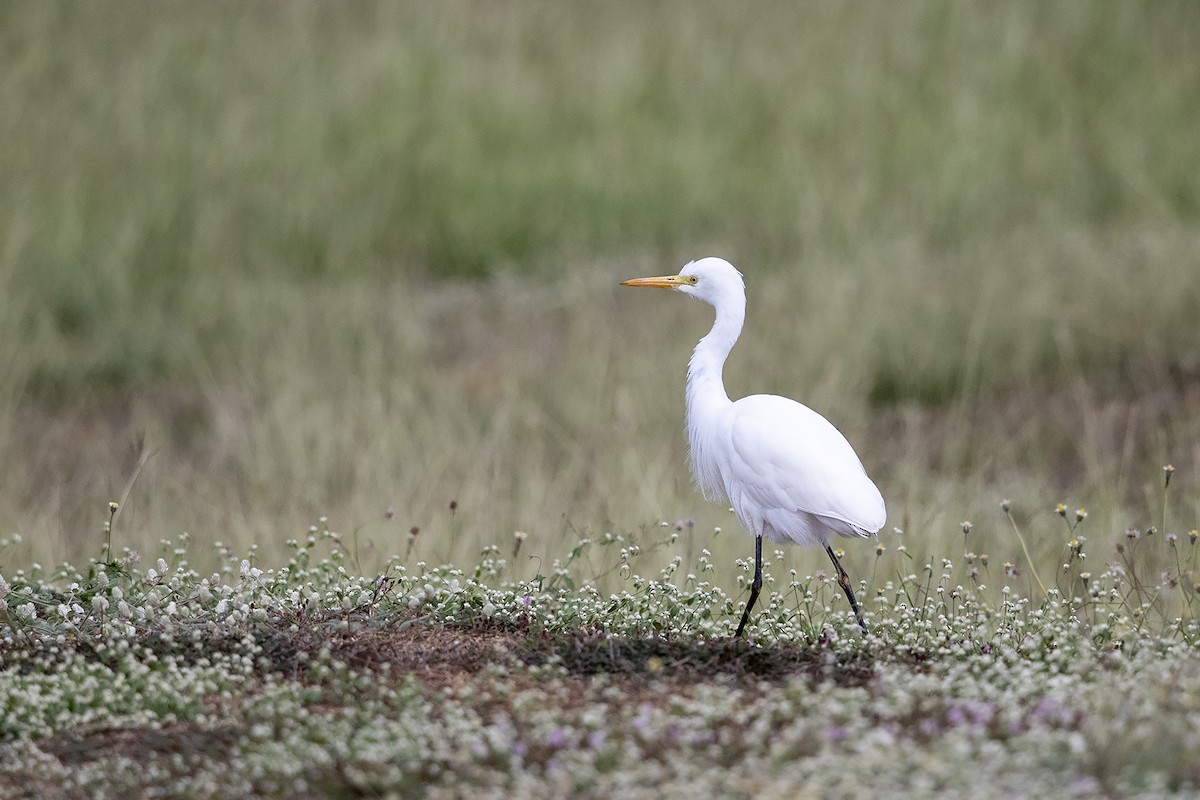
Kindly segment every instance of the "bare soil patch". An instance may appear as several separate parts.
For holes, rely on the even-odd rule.
[[[703,681],[748,682],[778,682],[801,676],[815,681],[832,680],[842,685],[862,685],[874,672],[874,659],[870,654],[837,655],[823,647],[799,644],[764,647],[742,640],[705,641],[657,638],[631,639],[590,632],[559,636],[496,629],[407,626],[366,630],[331,635],[323,644],[334,655],[355,668],[375,671],[387,663],[393,675],[411,675],[431,688],[472,676],[491,666],[518,672],[523,667],[555,666],[564,670],[568,679],[581,679],[604,674],[615,678],[665,681],[687,687]]]

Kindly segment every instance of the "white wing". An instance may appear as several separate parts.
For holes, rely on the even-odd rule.
[[[729,499],[738,515],[750,530],[776,540],[790,540],[804,545],[827,541],[829,532],[847,536],[873,534],[883,526],[886,516],[884,500],[845,437],[819,414],[793,400],[773,395],[755,395],[738,400],[727,412],[731,417],[724,449],[728,456],[723,477]]]

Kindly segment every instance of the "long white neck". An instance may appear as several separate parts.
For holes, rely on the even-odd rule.
[[[692,466],[694,475],[707,496],[720,498],[724,491],[716,460],[708,445],[707,437],[717,430],[717,417],[732,404],[723,384],[723,366],[742,329],[745,315],[745,297],[716,306],[716,317],[712,330],[697,343],[689,362],[686,391],[686,414]]]
[[[689,410],[700,404],[716,403],[721,406],[730,402],[723,383],[723,366],[742,329],[745,315],[744,299],[741,303],[728,303],[716,308],[716,316],[712,329],[697,344],[690,359],[687,380],[687,401]]]

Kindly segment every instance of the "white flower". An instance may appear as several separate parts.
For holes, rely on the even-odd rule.
[[[37,615],[35,605],[31,602],[18,606],[16,610],[17,615],[20,619],[27,620],[33,620]]]
[[[161,557],[157,559],[156,564],[159,573],[165,574],[169,568],[168,564],[164,558]]]
[[[108,610],[109,605],[109,601],[101,595],[95,595],[92,599],[92,606],[94,611],[101,614]]]

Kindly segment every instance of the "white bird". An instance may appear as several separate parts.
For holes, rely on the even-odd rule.
[[[761,394],[731,401],[725,389],[722,374],[725,361],[741,332],[745,317],[745,287],[741,273],[723,259],[711,257],[688,263],[678,275],[630,279],[623,286],[669,288],[713,305],[715,324],[696,346],[689,362],[686,391],[686,417],[692,473],[707,499],[729,503],[744,526],[755,536],[755,572],[750,595],[735,636],[740,638],[762,587],[762,540],[824,546],[837,571],[838,579],[863,630],[867,629],[847,575],[829,544],[831,536],[866,537],[879,531],[886,519],[885,502],[845,437],[821,415],[799,403],[781,396]]]

